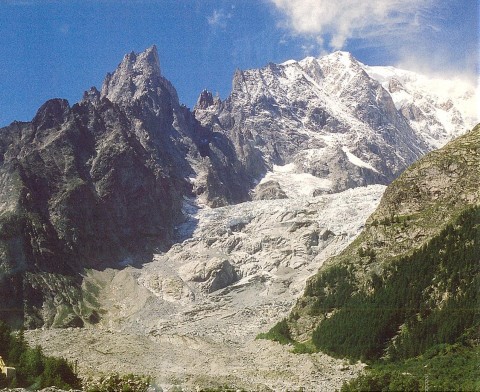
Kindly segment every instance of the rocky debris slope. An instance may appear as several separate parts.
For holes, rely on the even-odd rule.
[[[205,341],[194,337],[177,334],[155,339],[146,336],[85,328],[87,329],[37,330],[28,332],[29,341],[33,344],[38,343],[44,345],[46,354],[59,355],[73,360],[79,358],[78,369],[82,375],[95,377],[101,374],[109,374],[113,370],[122,374],[134,373],[151,375],[155,379],[154,384],[158,391],[176,391],[195,392],[202,389],[221,389],[227,387],[240,390],[268,392],[298,390],[303,387],[306,392],[315,392],[319,390],[330,391],[338,389],[344,381],[354,378],[363,368],[361,363],[351,364],[320,353],[314,354],[292,354],[290,348],[267,341],[249,341],[246,345],[238,346],[226,341],[219,343]]]
[[[40,392],[67,392],[64,390],[59,388],[53,387],[49,387],[45,388],[38,390]],[[0,391],[11,392],[26,392],[30,390],[23,388],[4,388],[6,389],[1,389]]]
[[[256,335],[286,315],[303,289],[305,280],[317,269],[329,255],[337,253],[353,240],[382,195],[385,186],[377,185],[349,190],[337,195],[299,196],[294,199],[261,200],[213,209],[199,209],[187,198],[184,209],[190,211],[191,219],[179,226],[177,234],[185,239],[141,268],[130,267],[120,270],[89,271],[84,281],[84,288],[102,318],[96,328],[32,331],[27,334],[32,343],[41,343],[51,354],[83,358],[79,365],[84,375],[115,370],[151,374],[161,386],[171,386],[176,384],[193,391],[195,386],[233,385],[251,390],[284,390],[302,387],[314,391],[320,385],[330,390],[339,387],[344,379],[351,378],[361,369],[361,365],[350,366],[322,354],[300,356],[269,342],[254,340]],[[289,184],[288,173],[284,173],[283,184]]]
[[[189,234],[190,238],[174,246],[166,253],[156,255],[153,261],[138,270],[130,268],[114,274],[105,281],[94,281],[100,275],[92,272],[92,284],[103,289],[97,297],[102,315],[102,323],[113,329],[143,330],[148,334],[160,334],[172,328],[178,318],[178,327],[187,333],[190,324],[200,316],[205,330],[197,332],[212,340],[217,335],[220,340],[228,329],[229,339],[242,340],[245,336],[252,337],[266,324],[288,311],[294,300],[302,291],[305,280],[318,268],[326,257],[337,252],[353,240],[382,194],[384,186],[373,186],[349,191],[337,195],[293,200],[267,200],[248,202],[238,205],[212,209],[199,209],[193,217],[197,221],[195,230],[190,234],[189,222],[179,229],[181,234]],[[207,320],[212,324],[206,327]]]
[[[385,256],[391,257],[401,253],[410,252],[414,249],[420,247],[437,234],[463,210],[480,203],[480,188],[478,182],[478,176],[480,172],[480,126],[477,125],[473,130],[449,143],[440,150],[434,151],[414,164],[387,189],[380,204],[375,212],[368,220],[366,226],[378,240],[376,246],[379,252],[385,252]],[[386,225],[375,228],[375,223],[393,217],[408,217],[409,221],[402,230]],[[381,241],[392,237],[396,239],[382,246]]]

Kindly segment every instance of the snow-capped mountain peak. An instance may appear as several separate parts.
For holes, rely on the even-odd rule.
[[[212,112],[212,105],[205,109],[198,106],[196,112],[197,119],[234,139],[238,135],[244,135],[235,141],[237,152],[243,161],[258,166],[260,154],[266,167],[281,166],[294,163],[296,172],[310,174],[324,180],[321,184],[330,184],[330,187],[319,189],[316,193],[335,192],[357,186],[378,183],[385,184],[391,181],[405,168],[428,150],[427,144],[414,132],[400,112],[396,109],[391,96],[379,83],[365,72],[363,65],[348,52],[336,52],[318,59],[311,57],[298,61],[288,61],[281,64],[269,64],[263,68],[235,72],[231,96]]]
[[[416,133],[425,139],[431,149],[440,148],[449,141],[470,129],[479,121],[478,110],[478,97],[474,87],[468,82],[459,78],[447,79],[436,77],[428,77],[424,75],[390,66],[372,66],[362,65],[364,70],[373,78],[379,82],[390,94],[397,108],[407,120]]]
[[[415,73],[390,67],[368,67],[346,52],[338,51],[320,58],[308,57],[299,61],[291,60],[278,64],[271,63],[263,68],[237,71],[234,76],[232,93],[225,102],[203,109],[199,106],[196,115],[201,122],[235,139],[237,153],[245,163],[252,159],[251,166],[258,165],[260,155],[266,167],[281,166],[294,163],[296,172],[312,174],[332,185],[329,189],[323,188],[317,192],[335,192],[356,186],[377,183],[386,184],[398,176],[405,168],[427,152],[444,144],[450,139],[463,133],[473,125],[468,112],[462,108],[473,99],[474,93],[464,85],[455,86],[452,82],[434,80]],[[253,151],[255,158],[249,157]]]

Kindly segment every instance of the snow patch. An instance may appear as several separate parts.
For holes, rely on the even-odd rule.
[[[367,168],[373,171],[378,173],[378,171],[372,166],[368,163],[362,160],[352,153],[351,153],[347,147],[343,146],[342,150],[347,156],[350,162],[357,166]]]
[[[290,163],[282,166],[278,165],[273,165],[273,173],[290,173],[294,172],[295,168],[295,164],[294,163]]]

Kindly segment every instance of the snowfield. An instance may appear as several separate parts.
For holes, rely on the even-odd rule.
[[[432,149],[438,149],[454,138],[473,128],[479,122],[479,96],[474,85],[465,80],[458,78],[448,79],[429,77],[413,72],[389,66],[369,66],[361,64],[368,75],[379,82],[390,94],[397,108],[409,121],[411,127],[430,144]]]

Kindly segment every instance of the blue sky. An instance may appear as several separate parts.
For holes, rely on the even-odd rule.
[[[348,50],[362,62],[371,65],[401,65],[406,68],[446,75],[460,74],[476,79],[478,59],[478,24],[479,12],[477,0],[376,0],[361,2],[357,0],[72,0],[0,0],[0,127],[14,120],[29,121],[40,105],[50,98],[66,98],[72,104],[80,100],[84,90],[92,86],[100,87],[106,73],[114,70],[125,54],[132,51],[139,52],[154,44],[158,47],[163,74],[175,85],[182,103],[192,108],[201,90],[207,88],[225,99],[230,91],[234,70],[261,67],[270,62],[282,62],[289,59],[300,59],[308,55],[319,56],[337,49]]]

